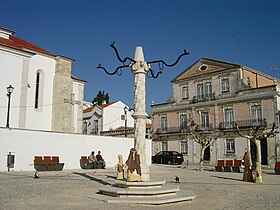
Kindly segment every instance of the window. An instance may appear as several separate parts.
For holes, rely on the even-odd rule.
[[[203,97],[203,84],[197,84],[197,97],[198,99],[202,99]]]
[[[183,99],[188,99],[189,97],[189,93],[188,86],[182,86],[181,90],[182,98]]]
[[[186,131],[187,129],[187,114],[183,113],[185,114],[180,114],[180,130],[183,131],[181,130]]]
[[[82,130],[83,134],[87,134],[87,121],[84,121],[83,123]]]
[[[93,123],[93,128],[92,133],[94,134],[98,134],[98,120],[94,120]]]
[[[162,151],[168,151],[168,143],[166,142],[162,142]]]
[[[230,92],[229,91],[229,79],[228,78],[225,78],[221,79],[221,85],[222,93]]]
[[[42,110],[43,96],[43,72],[42,70],[38,70],[36,73],[35,84],[35,95],[34,108],[37,110]]]
[[[206,84],[205,82],[205,97],[211,97],[212,93],[212,87],[211,82],[207,82]]]
[[[210,80],[209,82],[201,83],[197,84],[197,96],[196,96],[199,101],[203,100],[203,101],[207,99],[209,100],[213,96],[212,89],[212,84]]]
[[[161,119],[161,131],[163,132],[167,132],[167,117],[166,116],[162,116]]]
[[[251,105],[251,121],[256,124],[259,124],[262,118],[261,113],[261,105]]]
[[[180,143],[181,153],[184,154],[188,154],[188,144],[187,143],[189,142],[185,141],[181,141]]]
[[[226,108],[224,111],[225,123],[225,127],[228,128],[233,128],[234,126],[234,121],[233,108]]]
[[[235,143],[234,139],[226,139],[226,153],[235,153]]]
[[[40,84],[40,72],[37,72],[36,77],[36,83],[35,98],[35,109],[38,109],[39,107],[39,98]]]
[[[209,128],[209,113],[207,112],[201,112],[201,128],[204,129]]]
[[[203,71],[208,69],[208,66],[206,65],[201,65],[199,69],[199,70]]]

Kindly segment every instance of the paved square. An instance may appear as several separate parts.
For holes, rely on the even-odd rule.
[[[47,209],[112,209],[116,210],[127,209],[143,210],[150,209],[191,209],[196,209],[200,210],[207,209],[255,209],[280,209],[280,175],[274,175],[274,170],[269,168],[264,168],[263,173],[263,184],[246,183],[242,181],[242,173],[224,172],[215,172],[213,166],[208,166],[205,171],[197,171],[195,165],[186,167],[167,165],[152,165],[150,168],[151,180],[158,181],[166,180],[166,183],[176,186],[183,190],[192,190],[195,196],[194,201],[163,205],[145,205],[123,204],[113,204],[93,199],[91,195],[107,184],[113,184],[116,176],[116,171],[112,168],[104,169],[82,170],[64,170],[60,172],[40,172],[40,179],[33,179],[34,172],[17,171],[5,172],[0,172],[0,209],[38,209],[42,210]],[[175,174],[180,178],[180,183],[175,183]]]

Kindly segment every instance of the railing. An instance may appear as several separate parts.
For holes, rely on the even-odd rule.
[[[246,120],[240,121],[226,122],[222,122],[220,123],[218,128],[215,129],[224,130],[228,130],[228,131],[237,129],[236,124],[237,124],[240,129],[244,129],[249,128],[256,126],[265,127],[267,126],[267,122],[266,119],[258,119],[254,120]],[[162,128],[158,128],[155,132],[156,135],[175,134],[185,134],[189,133],[189,131],[187,127],[182,127],[179,126],[175,127],[170,127]],[[210,125],[207,127],[201,127],[200,125],[196,125],[195,127],[195,131],[198,132],[209,132],[214,130],[214,128],[212,124],[208,124]]]
[[[104,136],[108,136],[121,135],[125,135],[125,130],[110,130],[108,131],[104,131],[100,132],[100,135]],[[132,128],[126,130],[127,134],[134,134],[134,129],[130,129]]]
[[[155,133],[155,134],[159,135],[170,134],[180,134],[189,133],[189,129],[187,127],[183,127],[177,126],[179,127],[172,127],[162,128],[158,128]],[[197,125],[196,127],[195,125],[195,131],[198,132],[212,131],[213,129],[212,123],[211,125],[210,123],[209,127],[201,127]]]
[[[236,129],[236,124],[237,124],[239,128],[244,129],[244,128],[248,128],[256,126],[266,127],[267,126],[267,122],[266,119],[253,119],[251,120],[236,121],[232,122],[221,122],[219,125],[219,130],[227,130]]]
[[[191,102],[192,103],[196,103],[210,101],[215,100],[215,93],[209,93],[211,94],[207,94],[194,96]]]

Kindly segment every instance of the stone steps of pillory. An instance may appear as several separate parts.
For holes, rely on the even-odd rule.
[[[109,186],[105,186],[103,187],[91,197],[98,200],[101,200],[110,203],[120,203],[143,204],[160,205],[162,204],[173,203],[193,200],[195,197],[192,191],[188,190],[180,191],[179,186],[165,185],[165,181],[156,181],[134,182],[128,182],[120,180],[116,180],[114,185]]]

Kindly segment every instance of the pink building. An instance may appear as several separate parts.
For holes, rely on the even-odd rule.
[[[278,128],[279,120],[279,80],[243,65],[205,58],[201,58],[177,76],[171,81],[173,86],[173,91],[171,99],[165,103],[152,105],[153,137],[153,154],[163,150],[174,150],[183,153],[185,161],[192,163],[199,163],[200,145],[194,142],[188,134],[187,129],[187,125],[193,122],[197,124],[201,133],[209,131],[214,131],[217,139],[205,152],[204,159],[215,166],[217,159],[242,159],[247,142],[246,139],[237,136],[235,122],[245,135],[253,125],[262,125],[267,130],[271,129],[273,122],[275,122]],[[279,134],[276,137],[264,139],[262,142],[262,164],[267,165],[272,165],[276,160],[280,158],[279,152]],[[254,160],[255,152],[254,145],[252,145],[252,157]]]

